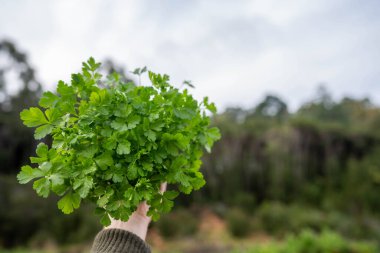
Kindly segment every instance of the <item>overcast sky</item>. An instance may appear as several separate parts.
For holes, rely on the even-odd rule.
[[[192,0],[129,1],[83,0],[0,0],[0,38],[12,39],[29,57],[46,89],[52,90],[59,79],[69,80],[71,73],[79,70],[81,62],[91,56],[99,60],[109,57],[131,70],[146,65],[151,70],[169,74],[174,84],[180,84],[183,79],[192,80],[196,87],[192,92],[198,98],[208,95],[221,109],[227,106],[242,106],[246,108],[253,106],[269,93],[278,95],[286,101],[292,109],[313,97],[318,84],[325,82],[336,99],[347,95],[357,97],[369,96],[375,103],[380,104],[380,0],[259,0]]]

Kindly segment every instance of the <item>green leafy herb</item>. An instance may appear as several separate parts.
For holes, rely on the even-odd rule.
[[[22,111],[19,115],[27,127],[36,127],[35,138],[41,139],[49,135],[53,138],[51,148],[42,142],[36,148],[37,157],[31,157],[31,162],[36,164],[35,168],[28,165],[23,166],[17,177],[20,183],[24,184],[34,180],[33,187],[39,196],[46,197],[52,192],[61,197],[57,205],[65,214],[69,214],[79,207],[83,199],[97,204],[96,213],[100,215],[100,220],[103,225],[109,224],[110,217],[126,221],[141,201],[146,201],[151,206],[148,213],[154,220],[158,219],[161,213],[170,211],[179,192],[188,193],[201,187],[205,184],[203,176],[199,171],[203,149],[210,150],[214,142],[220,138],[219,129],[210,127],[210,120],[205,110],[216,113],[215,105],[206,98],[200,103],[191,96],[186,89],[182,90],[175,88],[169,84],[169,76],[146,71],[146,67],[133,71],[140,77],[143,73],[147,72],[152,86],[136,86],[132,83],[124,83],[115,73],[105,78],[97,71],[100,65],[91,57],[83,66],[81,73],[73,74],[70,85],[62,81],[58,82],[56,93],[45,92],[38,103],[42,108],[33,107]],[[175,186],[176,190],[159,193],[161,182],[167,182]],[[192,87],[191,82],[185,82],[188,86]]]

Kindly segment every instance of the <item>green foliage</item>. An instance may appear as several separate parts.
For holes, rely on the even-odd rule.
[[[234,208],[234,209],[229,210],[226,216],[226,218],[228,229],[231,234],[236,237],[246,237],[251,231],[250,217],[244,212],[238,208]]]
[[[52,137],[51,148],[41,142],[36,149],[37,157],[31,157],[31,162],[39,166],[35,168],[24,166],[18,176],[19,182],[23,184],[35,179],[33,186],[39,196],[46,197],[52,192],[62,197],[58,203],[58,208],[68,214],[79,208],[82,198],[95,203],[103,225],[107,225],[110,221],[108,215],[116,219],[126,221],[140,202],[146,200],[150,207],[148,214],[156,221],[161,213],[169,212],[173,205],[173,200],[178,194],[177,190],[163,194],[159,192],[160,183],[165,182],[178,186],[178,190],[187,194],[202,187],[205,183],[203,176],[199,171],[203,149],[210,150],[214,142],[220,138],[219,129],[209,127],[210,120],[205,111],[215,112],[215,105],[206,98],[200,104],[185,90],[181,91],[168,83],[169,76],[148,72],[152,86],[136,86],[132,83],[122,83],[115,73],[109,76],[104,80],[98,70],[100,64],[91,58],[83,64],[82,72],[72,75],[71,86],[59,80],[56,94],[45,92],[38,103],[43,109],[35,107],[21,111],[20,116],[27,127],[37,127],[34,138],[41,139],[48,135]],[[136,72],[139,76],[145,72],[146,67]]]
[[[336,228],[333,226],[338,225],[329,221],[329,213],[324,213],[316,209],[305,206],[295,205],[297,204],[290,205],[286,205],[279,202],[270,202],[268,201],[259,207],[255,216],[261,228],[268,233],[282,237],[284,235],[290,232],[298,233],[307,228],[319,232],[326,228]],[[348,220],[347,216],[342,219]]]
[[[234,195],[227,203],[231,206],[237,207],[242,209],[243,210],[247,213],[249,213],[253,212],[256,206],[256,202],[255,197],[254,195],[246,192],[239,192],[235,194]]]
[[[158,222],[153,225],[157,227],[158,231],[163,237],[168,238],[175,238],[193,235],[196,233],[198,226],[198,220],[190,211],[181,208],[172,212],[168,214],[163,215]]]
[[[284,242],[273,242],[255,247],[247,251],[250,253],[375,253],[379,250],[375,243],[367,242],[353,242],[345,239],[336,233],[326,230],[319,234],[317,234],[309,230],[304,230],[297,235],[289,235]]]
[[[0,178],[0,194],[1,198],[0,213],[0,229],[1,247],[10,247],[16,245],[17,247],[35,245],[36,247],[40,245],[45,245],[47,241],[53,241],[60,245],[67,244],[90,242],[93,241],[94,236],[98,233],[101,227],[96,216],[89,214],[94,207],[88,203],[83,203],[80,209],[70,216],[62,215],[60,211],[56,208],[58,197],[52,195],[45,199],[39,198],[35,193],[32,188],[25,185],[20,185],[13,175],[2,175]]]
[[[322,210],[305,205],[295,204],[288,205],[278,202],[267,201],[260,206],[253,214],[254,231],[264,231],[279,238],[283,238],[285,234],[294,233],[299,233],[306,228],[316,232],[320,232],[326,229],[335,231],[348,238],[366,239],[373,238],[377,238],[379,234],[380,224],[377,217],[369,214],[353,217],[350,214],[335,210]]]

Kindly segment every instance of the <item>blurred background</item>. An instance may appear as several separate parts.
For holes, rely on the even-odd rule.
[[[202,170],[208,183],[204,188],[190,195],[180,195],[173,211],[151,226],[148,239],[155,253],[178,252],[325,253],[380,253],[380,15],[380,2],[376,0],[359,1],[351,0],[320,1],[300,0],[282,0],[134,1],[70,0],[64,1],[0,0],[0,253],[89,252],[92,240],[101,227],[90,205],[86,205],[72,215],[63,215],[56,207],[57,198],[52,196],[47,199],[38,198],[30,185],[19,185],[15,178],[21,166],[28,163],[36,147],[32,131],[21,124],[18,113],[26,107],[35,106],[42,91],[53,90],[58,80],[69,80],[70,73],[79,71],[81,62],[92,56],[103,63],[103,72],[117,71],[133,81],[130,71],[145,65],[153,71],[170,74],[173,85],[180,87],[183,80],[190,80],[197,87],[190,92],[198,99],[207,96],[218,105],[219,113],[213,117],[213,124],[220,128],[223,138],[216,143],[211,154],[204,156]],[[148,84],[148,80],[143,78],[142,84]]]

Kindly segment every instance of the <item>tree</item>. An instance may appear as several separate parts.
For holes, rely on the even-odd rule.
[[[32,153],[33,146],[35,145],[32,134],[32,131],[22,126],[19,116],[19,112],[26,107],[32,106],[37,104],[37,99],[41,93],[41,86],[35,76],[35,71],[31,66],[25,54],[19,50],[15,44],[8,40],[0,41],[0,59],[3,58],[4,63],[0,68],[0,159],[2,165],[0,173],[14,173],[18,171],[21,164],[27,160]]]
[[[286,103],[282,101],[279,97],[272,95],[267,95],[263,101],[257,105],[254,111],[253,115],[255,116],[279,118],[283,118],[284,116],[288,115],[288,111]]]

